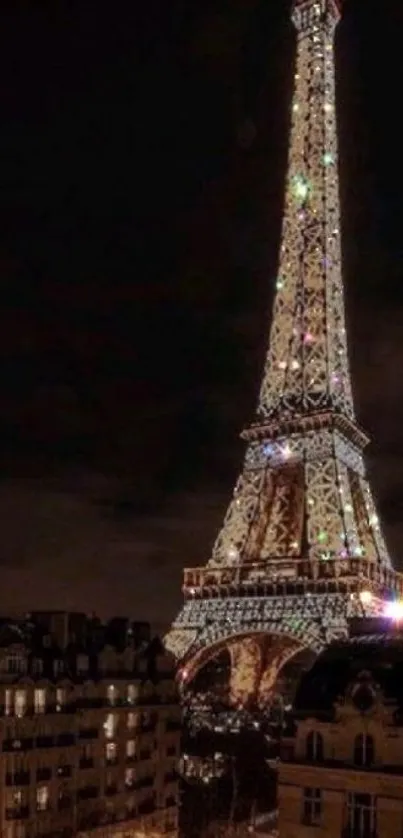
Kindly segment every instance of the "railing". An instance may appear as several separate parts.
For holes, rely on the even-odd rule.
[[[275,583],[297,583],[306,584],[332,580],[350,583],[358,578],[363,582],[371,582],[375,590],[382,589],[403,596],[403,575],[362,557],[344,558],[339,557],[324,559],[313,559],[294,557],[283,557],[256,563],[246,563],[242,565],[223,565],[188,568],[184,569],[184,579],[183,590],[186,596],[194,596],[208,589],[220,588],[222,594],[224,588],[233,589],[244,589],[248,592],[256,588]]]
[[[12,773],[10,772],[6,773],[5,782],[6,786],[18,786],[29,785],[30,781],[30,771],[23,771],[19,772]]]
[[[378,833],[376,829],[371,828],[367,829],[363,826],[359,828],[352,825],[348,825],[343,828],[341,835],[341,838],[378,838]]]

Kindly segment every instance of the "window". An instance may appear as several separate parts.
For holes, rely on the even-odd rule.
[[[38,811],[46,811],[49,807],[49,790],[48,786],[38,786],[36,790],[36,807]]]
[[[26,659],[20,655],[13,653],[8,655],[6,660],[7,668],[7,672],[11,674],[24,673],[26,672]]]
[[[5,692],[5,701],[4,708],[5,714],[6,716],[11,715],[13,707],[12,708],[13,702],[13,694],[11,689],[6,689]]]
[[[105,749],[106,761],[109,763],[115,763],[117,760],[117,747],[116,743],[112,742],[108,742]]]
[[[104,725],[105,735],[107,739],[113,739],[115,736],[117,728],[117,716],[112,713],[108,713]]]
[[[313,788],[304,788],[303,807],[303,812],[302,819],[305,824],[314,826],[320,825],[322,810],[322,796],[321,789]]]
[[[128,740],[126,743],[126,755],[128,758],[132,758],[135,756],[135,752],[136,748],[135,740]]]
[[[376,833],[376,800],[372,795],[360,793],[349,793],[347,803],[347,823],[346,838],[366,838],[370,835]]]
[[[127,768],[125,771],[125,784],[127,788],[133,787],[133,786],[135,782],[135,773],[134,768]]]
[[[42,659],[36,658],[34,658],[32,662],[32,670],[33,674],[38,675],[42,674],[43,672],[43,663]]]
[[[107,699],[108,703],[112,706],[116,704],[118,695],[116,687],[113,685],[109,685],[107,688]]]
[[[65,704],[66,698],[66,694],[64,689],[62,688],[57,688],[56,691],[56,711],[59,712],[62,710]]]
[[[15,714],[18,718],[24,717],[26,710],[26,691],[22,689],[17,689],[15,692],[14,708]]]
[[[20,790],[14,790],[10,793],[11,795],[11,805],[16,808],[22,805],[22,791]]]
[[[80,674],[84,674],[88,672],[89,660],[87,655],[81,654],[77,656],[77,673]]]
[[[46,707],[46,693],[45,689],[41,688],[34,689],[34,707],[35,713],[40,714],[45,713]]]
[[[133,796],[127,798],[126,802],[126,806],[127,814],[131,815],[135,814],[136,808],[136,798]]]
[[[366,734],[358,734],[354,741],[354,755],[353,757],[355,766],[368,767],[372,765],[374,761],[375,750],[373,737]]]
[[[136,724],[136,714],[132,712],[129,712],[127,718],[127,728],[131,730],[135,728]]]
[[[135,704],[138,698],[139,694],[139,689],[137,685],[133,684],[129,684],[127,688],[127,700],[129,704]]]
[[[314,731],[310,731],[307,736],[306,741],[306,756],[307,760],[312,761],[323,761],[324,757],[323,738],[320,732]]]
[[[63,660],[59,659],[55,659],[53,663],[53,671],[55,676],[57,676],[64,673],[64,664]]]

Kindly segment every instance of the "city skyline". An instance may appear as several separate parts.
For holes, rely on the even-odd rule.
[[[6,369],[11,382],[3,398],[3,436],[7,470],[1,489],[0,517],[3,521],[3,590],[16,589],[16,600],[33,597],[40,608],[64,596],[70,608],[86,603],[103,612],[129,612],[168,622],[180,599],[181,567],[206,561],[243,451],[236,434],[254,413],[256,385],[263,363],[279,233],[286,144],[287,115],[278,101],[289,82],[279,71],[281,49],[293,53],[285,9],[278,3],[266,22],[260,69],[250,58],[258,55],[256,8],[238,3],[231,22],[228,10],[203,28],[199,17],[187,58],[204,95],[204,116],[217,117],[226,93],[208,103],[211,81],[236,77],[231,63],[245,45],[244,84],[233,87],[247,102],[213,130],[209,121],[201,150],[200,115],[193,113],[190,175],[183,160],[178,203],[166,234],[155,229],[170,218],[168,203],[159,216],[152,205],[143,225],[150,243],[168,246],[170,233],[180,268],[175,282],[164,283],[164,264],[145,246],[142,255],[126,244],[137,221],[104,216],[96,234],[112,220],[112,252],[125,239],[126,262],[108,253],[106,278],[93,277],[94,266],[82,268],[93,253],[77,223],[81,201],[73,198],[64,220],[76,218],[77,253],[68,247],[61,224],[66,207],[66,191],[55,186],[60,205],[53,219],[57,228],[50,245],[51,261],[40,278],[50,224],[46,202],[24,217],[22,195],[12,183],[15,204],[9,225],[4,267],[6,296],[19,280],[28,301],[23,312],[17,300],[10,308],[14,335],[3,333],[4,355],[13,344],[18,363]],[[398,521],[402,506],[401,461],[403,446],[399,409],[399,380],[395,378],[403,316],[399,286],[403,259],[399,249],[399,171],[392,180],[387,176],[394,159],[382,160],[382,133],[391,139],[398,126],[382,124],[380,95],[371,103],[367,87],[401,59],[377,48],[382,67],[371,75],[363,39],[375,38],[375,5],[361,9],[352,3],[338,40],[345,57],[338,81],[346,113],[341,112],[342,202],[345,235],[350,347],[359,417],[377,441],[369,450],[371,472],[393,558],[403,542],[403,533]],[[153,280],[129,283],[135,251],[140,267],[154,272]],[[175,123],[171,127],[178,159],[187,132]],[[73,290],[63,259],[69,253],[72,270],[83,269]],[[234,140],[250,110],[258,133],[239,131],[238,147]],[[142,97],[157,95],[158,86],[151,72]],[[33,214],[39,230],[39,241],[34,248],[28,229]],[[148,159],[150,172],[159,154],[161,169],[167,161],[160,147]],[[393,39],[393,9],[382,25]],[[53,269],[59,270],[59,290],[51,289]],[[186,100],[183,89],[178,97],[176,120]],[[224,31],[232,35],[225,64]],[[143,350],[151,324],[153,350]],[[109,182],[109,194],[120,205],[115,183]],[[162,84],[162,69],[155,58],[154,74]],[[163,598],[157,589],[151,570],[159,574]],[[119,112],[121,121],[128,115],[127,99]],[[113,272],[119,265],[122,273],[117,287]],[[140,216],[146,188],[135,207]],[[52,159],[41,172],[52,175]],[[199,168],[204,172],[204,189],[199,182]],[[36,184],[30,197],[43,194]],[[260,105],[252,101],[260,89]],[[127,209],[130,189],[124,195]]]

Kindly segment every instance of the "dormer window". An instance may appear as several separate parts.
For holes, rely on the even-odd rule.
[[[310,731],[307,736],[306,741],[306,756],[307,760],[312,761],[319,762],[323,761],[324,757],[324,753],[323,740],[322,734],[317,731]]]
[[[362,767],[369,767],[374,763],[375,751],[374,744],[374,740],[372,736],[367,734],[359,734],[355,737],[354,744],[354,751],[353,760],[355,765]]]

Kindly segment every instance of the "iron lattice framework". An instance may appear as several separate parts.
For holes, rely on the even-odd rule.
[[[292,16],[297,32],[297,51],[290,145],[280,259],[269,344],[255,422],[243,435],[247,443],[244,465],[207,567],[185,570],[184,589],[185,603],[167,638],[167,645],[183,662],[188,673],[217,642],[230,644],[234,664],[242,658],[235,694],[243,693],[256,670],[257,643],[253,646],[251,635],[268,634],[282,639],[268,661],[266,672],[278,671],[287,658],[306,645],[316,653],[333,637],[347,632],[347,618],[363,612],[378,613],[385,597],[401,593],[402,582],[391,566],[365,470],[362,453],[368,439],[356,425],[348,361],[341,268],[338,160],[335,101],[334,31],[341,11],[334,0],[305,0],[294,5]],[[265,674],[266,690],[274,679]]]

